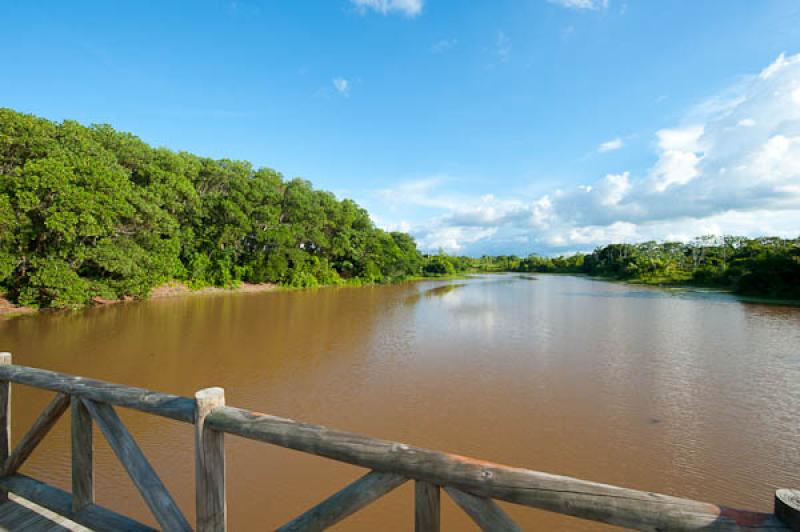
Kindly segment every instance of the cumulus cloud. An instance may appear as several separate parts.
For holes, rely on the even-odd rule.
[[[340,77],[332,79],[332,83],[337,92],[343,96],[348,97],[350,93],[351,86],[349,80]]]
[[[384,199],[403,209],[411,205],[424,205],[435,214],[409,226],[425,250],[441,248],[458,253],[513,252],[524,254],[533,251],[552,253],[588,249],[611,242],[659,239],[685,239],[704,234],[727,234],[797,236],[800,232],[800,102],[796,96],[800,86],[800,55],[782,55],[760,73],[745,77],[738,85],[688,111],[686,121],[654,133],[654,161],[646,171],[637,174],[627,171],[612,173],[577,186],[554,189],[537,197],[507,199],[489,195],[470,197],[449,193],[453,183],[441,178],[414,181],[382,192]]]
[[[350,0],[353,5],[362,12],[366,12],[368,10],[372,10],[382,14],[387,14],[395,12],[411,17],[415,17],[421,13],[424,5],[424,0]]]
[[[604,152],[613,151],[620,149],[624,146],[624,141],[618,137],[602,143],[598,146],[598,151],[602,153]]]
[[[608,7],[609,0],[548,0],[548,2],[572,9],[579,10],[594,10]]]
[[[698,165],[701,158],[699,154],[699,143],[704,131],[702,124],[675,129],[664,129],[657,132],[658,144],[660,151],[659,159],[651,171],[651,182],[657,192],[662,192],[674,184],[682,185],[687,183],[699,175]]]

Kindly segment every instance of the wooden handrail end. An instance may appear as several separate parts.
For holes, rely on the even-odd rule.
[[[794,531],[800,531],[800,490],[796,489],[778,489],[775,494],[775,507],[774,511],[776,516]]]

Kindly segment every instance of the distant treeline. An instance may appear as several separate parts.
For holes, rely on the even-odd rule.
[[[211,159],[150,146],[134,136],[101,124],[87,127],[71,120],[58,123],[0,108],[0,291],[16,304],[45,307],[75,307],[97,298],[145,297],[153,287],[177,279],[195,287],[269,282],[295,287],[337,284],[385,283],[421,276],[448,276],[468,272],[510,271],[580,273],[653,283],[690,283],[728,288],[741,293],[800,299],[800,241],[775,238],[708,237],[685,243],[612,244],[589,253],[552,258],[536,256],[457,257],[443,254],[421,255],[409,234],[376,229],[367,212],[350,199],[341,200],[301,179],[285,180],[279,172],[240,161]]]
[[[648,242],[637,244],[613,244],[598,248],[590,254],[577,254],[552,258],[534,255],[524,258],[513,256],[485,256],[480,258],[458,257],[449,258],[455,271],[493,271],[575,273],[654,284],[682,284],[729,289],[741,294],[800,300],[800,239],[785,239],[774,237],[750,238],[731,236],[720,237],[705,236],[687,243],[677,242]]]
[[[58,123],[0,108],[0,290],[18,304],[47,307],[80,306],[95,297],[114,299],[126,296],[143,297],[157,285],[177,278],[193,286],[272,282],[301,288],[321,284],[389,282],[420,274],[424,261],[410,235],[377,229],[366,211],[350,200],[339,200],[331,193],[314,189],[307,180],[285,180],[279,172],[240,161],[211,159],[150,146],[134,136],[101,124],[87,127],[71,120]]]

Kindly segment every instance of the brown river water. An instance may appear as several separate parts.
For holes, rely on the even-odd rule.
[[[12,351],[16,363],[190,396],[201,387],[222,386],[231,405],[510,465],[769,512],[776,487],[800,487],[800,308],[746,303],[724,294],[667,290],[609,283],[576,277],[539,275],[536,280],[508,274],[444,282],[423,282],[389,286],[182,297],[63,313],[24,317],[0,323],[0,351]],[[359,468],[260,443],[227,436],[229,529],[266,530],[279,526],[365,473]],[[123,419],[190,520],[194,520],[193,435],[190,425],[120,409]],[[100,434],[95,429],[97,502],[151,524],[156,523]],[[341,530],[409,530],[413,528],[413,485],[407,483],[339,525]],[[26,474],[65,488],[69,488],[69,426],[67,414],[22,469]],[[12,405],[13,440],[17,441],[49,399],[49,394],[14,385]],[[595,530],[603,527],[501,502],[524,529]],[[443,493],[443,530],[469,530],[475,527]]]

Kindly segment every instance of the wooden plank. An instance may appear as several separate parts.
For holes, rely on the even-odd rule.
[[[397,487],[404,483],[407,479],[398,475],[372,471],[351,484],[308,511],[278,529],[279,532],[318,531],[330,527],[363,508]]]
[[[23,437],[5,462],[2,469],[2,474],[7,475],[14,474],[30,455],[68,408],[70,400],[68,396],[59,392],[54,399],[49,403],[35,421],[28,431]]]
[[[776,516],[783,522],[789,526],[795,531],[800,530],[800,490],[794,489],[778,489],[775,494],[774,506]]]
[[[11,430],[10,418],[11,412],[11,394],[10,381],[0,378],[0,464],[4,464],[8,459],[10,452]],[[4,351],[0,354],[0,367],[12,365],[12,354]],[[8,500],[8,493],[4,490],[0,489],[0,505]]]
[[[12,382],[55,391],[95,401],[133,409],[189,423],[194,423],[195,404],[193,399],[113,383],[73,376],[51,371],[13,365],[0,365],[0,381],[8,380]]]
[[[94,483],[93,438],[93,427],[91,417],[87,409],[80,399],[72,396],[71,405],[71,422],[72,502],[72,510],[78,511],[88,505],[94,503],[95,499]]]
[[[98,426],[116,455],[126,470],[153,514],[163,529],[171,531],[176,530],[191,530],[191,527],[162,482],[127,429],[123,424],[114,410],[110,405],[83,399],[83,403]]]
[[[317,455],[379,471],[395,473],[404,477],[455,487],[479,496],[496,499],[624,527],[644,529],[696,529],[704,527],[708,530],[789,530],[774,515],[726,508],[708,503],[505,466],[365,436],[226,406],[215,410],[205,421],[213,429]]]
[[[221,532],[226,530],[226,492],[224,434],[210,429],[206,426],[205,419],[215,409],[225,404],[224,390],[220,388],[208,388],[195,393],[196,407],[195,434],[196,504],[197,528],[198,532]]]
[[[440,487],[423,481],[415,481],[415,532],[439,532],[440,528]]]
[[[473,520],[483,531],[498,532],[518,532],[521,530],[511,518],[491,499],[476,496],[462,491],[452,487],[445,486],[444,489],[448,494]]]
[[[0,478],[0,485],[4,489],[75,522],[94,530],[102,532],[126,531],[135,532],[153,532],[153,529],[124,516],[99,506],[90,505],[77,512],[72,511],[72,498],[69,493],[21,474]]]
[[[4,510],[0,523],[2,523],[0,530],[7,531],[23,531],[27,532],[34,531],[42,531],[43,525],[49,525],[53,523],[49,521],[43,516],[31,509],[14,503],[13,494],[10,494],[10,501],[2,505],[0,510]]]
[[[7,530],[11,531],[18,530],[48,532],[92,532],[90,529],[54,512],[12,493],[7,504],[0,505],[0,530]],[[28,523],[25,522],[25,516],[28,516]],[[20,516],[22,516],[22,523],[20,524]],[[35,519],[31,520],[32,515]]]

